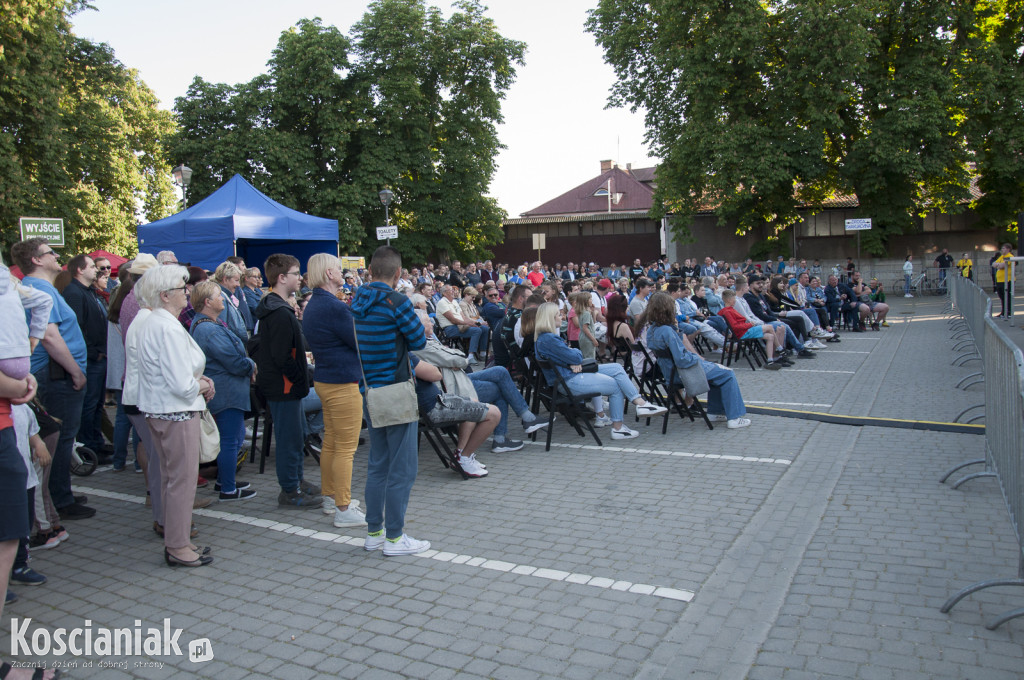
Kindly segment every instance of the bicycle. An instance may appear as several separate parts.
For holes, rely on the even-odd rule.
[[[910,287],[911,294],[926,295],[933,295],[941,292],[936,286],[934,282],[927,277],[927,272],[923,272],[911,278]],[[894,293],[901,291],[905,291],[905,281],[902,277],[894,281],[890,290]]]

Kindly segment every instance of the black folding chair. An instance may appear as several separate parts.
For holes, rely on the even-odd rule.
[[[693,400],[693,404],[684,411],[685,403],[679,393],[683,386],[679,380],[676,371],[672,371],[672,375],[666,378],[661,370],[660,362],[656,362],[655,367],[656,377],[659,387],[664,387],[667,397],[667,403],[662,403],[670,410],[665,412],[662,429],[662,435],[666,434],[669,415],[671,410],[675,410],[681,418],[689,417],[691,422],[695,422],[693,410],[697,411],[710,430],[714,429],[705,409],[697,395],[689,395]],[[654,350],[654,354],[657,359],[667,358],[672,359],[671,351],[667,349]]]
[[[458,438],[458,424],[435,425],[426,418],[421,416],[418,426],[418,434],[426,438],[444,467],[458,472],[463,480],[469,479],[469,475],[465,473],[458,461],[456,450]]]
[[[546,451],[550,450],[556,412],[561,413],[582,438],[586,436],[582,426],[586,427],[599,446],[604,446],[590,420],[589,411],[584,404],[593,398],[603,396],[598,392],[591,392],[576,394],[572,392],[559,372],[546,360],[535,358],[533,363],[537,366],[540,383],[537,393],[539,400],[546,405],[550,413],[547,430]],[[554,384],[549,383],[544,370],[550,371],[555,377]]]
[[[736,337],[731,328],[727,326],[723,356],[726,367],[730,366],[733,361],[738,362],[740,358],[746,358],[751,370],[761,367],[767,362],[767,355],[760,339],[741,339]]]
[[[261,416],[264,421],[264,426],[260,451],[259,475],[265,473],[265,461],[269,458],[273,429],[273,421],[265,398],[257,387],[252,386],[250,390],[251,408],[253,416],[252,437],[250,447],[250,462],[255,461],[256,451],[256,441]]]

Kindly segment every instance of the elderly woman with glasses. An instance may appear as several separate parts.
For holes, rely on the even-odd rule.
[[[255,377],[255,362],[247,356],[246,349],[240,339],[217,319],[225,304],[221,289],[214,281],[204,281],[193,287],[191,302],[197,313],[191,325],[191,335],[206,356],[205,376],[218,386],[216,394],[207,405],[217,424],[220,437],[220,452],[217,458],[218,481],[215,487],[221,501],[243,500],[257,495],[248,482],[235,481],[238,456],[245,440],[244,415],[250,405],[250,385]]]
[[[205,550],[201,552],[190,542],[192,508],[195,498],[200,446],[200,416],[208,401],[215,396],[214,384],[204,373],[206,362],[204,353],[176,318],[186,306],[188,270],[178,265],[166,265],[147,270],[135,290],[151,313],[131,328],[138,335],[126,350],[128,365],[136,370],[138,382],[137,405],[144,417],[160,464],[161,486],[160,491],[164,515],[164,559],[169,566],[204,567],[214,561]]]

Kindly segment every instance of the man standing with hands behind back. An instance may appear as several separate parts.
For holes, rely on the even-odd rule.
[[[351,304],[363,377],[360,388],[365,395],[365,389],[387,386],[408,378],[412,371],[408,351],[425,348],[426,342],[425,331],[408,297],[394,291],[401,269],[401,256],[393,246],[381,246],[375,251],[370,265],[373,281],[359,288]],[[385,556],[416,554],[430,549],[430,542],[415,539],[404,533],[404,518],[411,490],[417,474],[417,422],[374,428],[367,412],[369,440],[368,468],[365,492],[367,535],[364,546],[367,551],[382,549]]]

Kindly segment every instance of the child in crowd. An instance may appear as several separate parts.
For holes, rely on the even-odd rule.
[[[27,378],[30,369],[30,356],[44,335],[48,323],[53,301],[46,293],[22,285],[12,276],[8,267],[0,263],[0,318],[4,319],[4,323],[0,325],[0,372],[12,378],[20,380]],[[30,314],[30,322],[26,323],[26,311]]]
[[[26,495],[25,499],[28,509],[28,516],[33,517],[35,505],[34,500],[36,488],[40,481],[36,471],[37,467],[33,463],[33,456],[39,464],[49,464],[49,454],[45,445],[39,435],[39,428],[32,410],[25,404],[12,405],[12,411],[17,447],[24,461],[27,472]],[[36,572],[28,566],[29,535],[32,529],[30,521],[23,529],[24,533],[20,539],[10,578],[10,583],[31,586],[40,585],[46,582],[46,577]]]
[[[568,338],[571,346],[580,349],[583,358],[595,359],[597,342],[593,329],[593,310],[592,299],[589,292],[576,292],[569,296],[570,307],[568,315]]]

